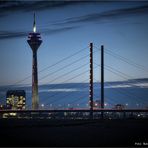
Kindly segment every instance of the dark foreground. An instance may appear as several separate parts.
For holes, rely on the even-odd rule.
[[[37,147],[37,146],[66,147],[76,147],[81,146],[79,147],[111,146],[140,146],[144,147],[144,146],[148,147],[148,120],[137,120],[133,119],[119,120],[97,120],[93,121],[89,120],[53,120],[41,119],[43,120],[35,119],[28,120],[26,119],[0,119],[0,146],[16,146],[20,147],[25,146],[33,146]]]

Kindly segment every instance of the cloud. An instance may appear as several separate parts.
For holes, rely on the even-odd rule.
[[[0,31],[0,37],[1,41],[3,39],[10,39],[23,37],[27,37],[29,32],[30,31]],[[60,27],[62,28],[48,29],[41,29],[40,32],[44,34],[53,34],[67,31],[71,30],[75,28],[78,28],[76,27]]]
[[[121,84],[123,83],[119,84],[112,84],[109,86],[105,86],[105,88],[134,88],[134,87],[138,88],[136,87],[141,88],[148,88],[148,83],[146,82],[136,82],[132,81],[134,82],[127,82],[127,84]]]
[[[51,29],[47,29],[41,30],[42,33],[49,34],[53,34],[67,31],[78,28],[78,26],[64,27],[64,26],[60,28]]]
[[[75,92],[82,91],[82,90],[75,88],[57,88],[55,89],[39,89],[39,93],[43,93],[56,92]],[[25,92],[30,93],[33,91],[28,90]]]
[[[12,12],[23,11],[21,12],[35,11],[39,11],[56,8],[62,8],[66,6],[82,5],[83,6],[85,4],[94,4],[94,5],[98,4],[105,3],[105,1],[79,1],[81,0],[73,1],[66,0],[64,1],[59,1],[55,0],[49,1],[39,1],[41,0],[35,1],[20,1],[16,0],[10,1],[6,1],[2,0],[1,2],[0,0],[0,16],[3,16],[7,14],[11,14]],[[113,17],[118,16],[133,14],[142,13],[146,11],[147,13],[147,6],[148,8],[147,2],[142,1],[141,4],[145,4],[146,5],[131,8],[127,8],[114,10],[103,12],[99,14],[92,14],[76,18],[73,19],[75,20],[68,20],[66,21],[73,22],[79,21],[83,20],[86,21],[98,19],[105,18]],[[110,0],[106,0],[106,4],[111,4],[109,3]],[[116,2],[115,0],[114,2]],[[110,5],[106,5],[108,6]]]
[[[128,88],[133,86],[126,84],[122,85],[124,84],[121,84],[117,85],[105,86],[105,88]]]
[[[45,29],[41,28],[40,32],[46,34],[53,34],[63,32],[77,28],[81,26],[85,23],[85,24],[90,22],[93,23],[99,23],[112,21],[114,19],[119,19],[125,17],[134,16],[132,15],[148,14],[148,6],[146,3],[145,5],[129,8],[118,9],[107,11],[95,13],[92,13],[90,14],[77,17],[73,17],[66,19],[60,20],[62,21],[58,21],[51,23],[51,22],[47,25],[53,25],[54,27],[54,29]],[[41,10],[49,8],[57,7],[61,7],[69,5],[72,5],[73,3],[80,4],[80,1],[76,2],[64,1],[35,1],[37,2],[31,1],[7,1],[3,1],[5,2],[0,2],[0,16],[6,15],[4,13],[4,12],[9,13],[7,12],[18,11],[26,11]],[[23,31],[25,30],[21,31],[0,31],[0,39],[10,39],[14,38],[25,37],[28,35],[29,31]]]
[[[53,0],[51,1],[0,1],[0,14],[6,14],[11,13],[17,11],[36,11],[45,10],[50,8],[51,9],[57,7],[62,7],[74,4],[80,3],[80,1],[77,1],[77,3],[73,1],[59,1]]]
[[[21,32],[17,31],[19,32],[15,31],[17,32],[13,31],[0,31],[0,39],[8,39],[22,37],[27,36],[27,33],[25,32]]]
[[[133,85],[141,88],[148,88],[148,83],[137,83]]]
[[[79,90],[72,88],[67,89],[69,88],[62,88],[60,89],[49,89],[48,92],[75,92]]]
[[[94,13],[90,14],[77,17],[75,17],[69,18],[52,24],[55,25],[63,25],[72,24],[88,22],[95,22],[108,21],[113,19],[117,19],[125,17],[127,17],[135,15],[135,16],[137,15],[144,14],[148,14],[148,5],[145,5],[136,7],[128,8],[127,8],[112,10],[99,13]]]

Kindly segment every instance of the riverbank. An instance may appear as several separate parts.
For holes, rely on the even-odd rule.
[[[35,147],[39,146],[62,147],[88,147],[109,146],[148,146],[148,120],[137,120],[133,119],[119,120],[53,120],[41,119],[43,120],[35,119],[28,120],[26,119],[1,119],[0,124],[0,146],[13,146],[18,147],[27,146],[31,146]]]

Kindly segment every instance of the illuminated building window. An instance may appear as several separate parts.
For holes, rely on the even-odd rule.
[[[7,107],[11,107],[11,109],[25,109],[26,101],[26,94],[24,90],[8,90],[6,96],[7,100],[6,98],[6,105]]]

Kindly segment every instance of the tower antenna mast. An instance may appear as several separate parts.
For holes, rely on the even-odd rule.
[[[36,33],[36,23],[35,18],[35,14],[34,12],[34,17],[33,28],[33,32]]]

